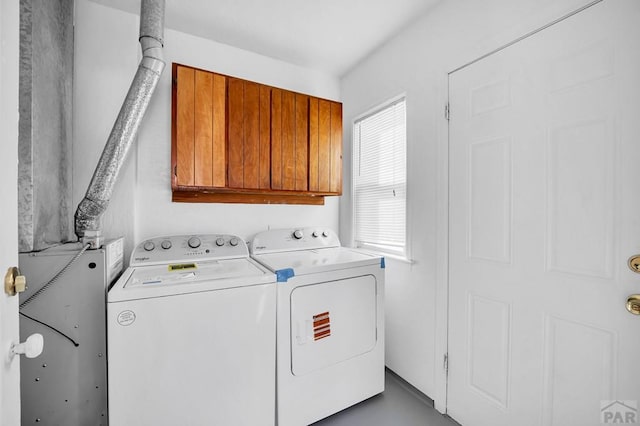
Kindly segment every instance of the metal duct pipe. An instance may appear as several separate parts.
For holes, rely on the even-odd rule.
[[[89,244],[93,250],[101,246],[102,234],[101,219],[108,206],[121,167],[134,140],[143,117],[165,66],[162,53],[163,41],[165,0],[142,0],[140,16],[140,41],[143,57],[112,129],[84,198],[79,204],[75,214],[75,233],[84,244]]]

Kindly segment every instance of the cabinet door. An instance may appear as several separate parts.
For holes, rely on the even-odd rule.
[[[308,113],[309,97],[301,94],[296,94],[295,99],[295,121],[296,125],[295,146],[295,191],[308,191],[308,147],[309,143],[308,122]]]
[[[308,191],[308,146],[309,142],[308,119],[309,97],[280,89],[272,89],[271,114],[272,112],[271,129],[271,188],[277,190]]]
[[[176,163],[174,173],[175,177],[175,181],[178,186],[194,186],[194,131],[195,113],[194,109],[195,99],[195,70],[193,69],[178,66],[176,70],[176,78],[174,82],[174,89],[176,93],[175,100],[175,106],[176,110],[175,117],[174,126],[176,150],[175,149]]]
[[[309,107],[309,191],[341,194],[342,190],[342,104],[316,98],[310,98]]]
[[[224,187],[226,182],[225,176],[226,162],[225,135],[225,121],[226,77],[219,75],[187,67],[177,66],[175,81],[175,88],[176,92],[175,103],[176,112],[174,125],[176,149],[175,148],[176,163],[175,178],[177,186],[220,187]]]
[[[228,148],[229,158],[228,171],[229,187],[233,188],[256,189],[269,189],[270,185],[269,165],[270,151],[270,136],[268,128],[270,121],[270,88],[256,83],[234,78],[229,78],[228,109],[229,118],[228,127]]]

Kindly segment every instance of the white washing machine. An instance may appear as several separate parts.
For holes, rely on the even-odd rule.
[[[297,426],[308,425],[377,394],[384,391],[384,258],[341,246],[337,236],[332,230],[321,228],[267,230],[256,235],[250,245],[252,257],[277,274],[277,425],[282,426]]]
[[[191,235],[153,238],[138,245],[132,254],[130,266],[108,292],[107,306],[109,415],[111,426],[209,426],[213,425],[256,426],[271,426],[275,424],[275,364],[276,276],[250,258],[246,243],[239,237],[231,235]]]

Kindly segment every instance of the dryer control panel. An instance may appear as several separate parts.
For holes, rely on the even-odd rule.
[[[243,239],[235,235],[223,234],[194,234],[192,235],[184,235],[157,237],[145,240],[137,245],[131,256],[130,265],[153,265],[153,264],[211,260],[249,257],[247,244]]]
[[[341,246],[338,236],[334,231],[328,228],[318,227],[308,227],[304,228],[294,228],[270,230],[259,233],[254,237],[250,245],[251,253],[255,255],[259,254],[292,251],[320,249]]]

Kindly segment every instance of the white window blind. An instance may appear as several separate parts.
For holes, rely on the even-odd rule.
[[[353,137],[353,186],[354,226],[355,244],[359,247],[366,247],[401,255],[405,255],[406,227],[406,116],[405,99],[402,98],[384,106],[373,113],[354,122]]]

